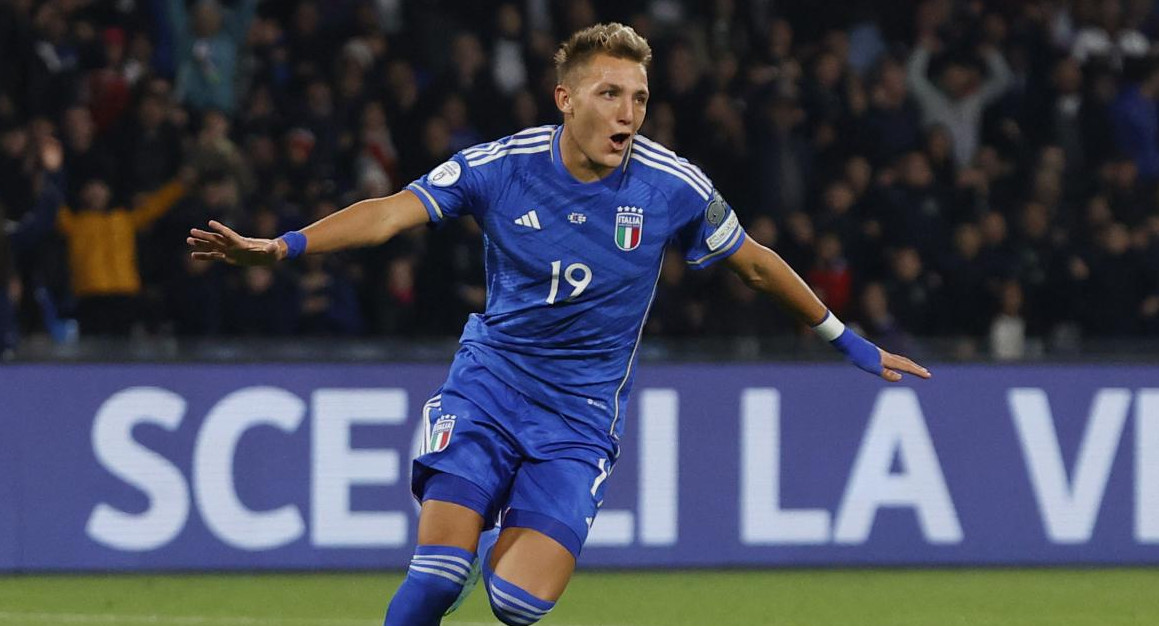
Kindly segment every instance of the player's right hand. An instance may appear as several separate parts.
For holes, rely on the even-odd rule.
[[[212,219],[208,224],[212,232],[195,228],[191,230],[187,242],[192,249],[191,255],[194,260],[222,261],[235,265],[249,266],[254,265],[270,265],[284,258],[287,252],[285,244],[279,240],[243,237],[228,227]]]

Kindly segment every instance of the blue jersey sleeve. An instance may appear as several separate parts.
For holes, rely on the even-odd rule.
[[[485,204],[485,181],[479,169],[470,167],[462,153],[457,153],[450,159],[408,185],[407,189],[416,194],[425,206],[432,222],[437,224],[448,219],[470,214],[475,215]]]
[[[686,220],[677,232],[677,241],[685,252],[686,263],[694,269],[703,269],[735,253],[742,245],[746,235],[731,207],[715,189],[706,203],[700,196],[688,194],[685,210],[680,213],[685,216]]]

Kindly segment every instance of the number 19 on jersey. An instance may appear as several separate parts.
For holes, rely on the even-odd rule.
[[[571,300],[582,294],[592,280],[592,271],[586,264],[576,262],[568,265],[562,273],[565,280],[572,288],[572,293],[563,300],[565,301]],[[557,260],[551,263],[552,271],[552,277],[550,291],[545,303],[556,304],[561,273],[562,261]]]

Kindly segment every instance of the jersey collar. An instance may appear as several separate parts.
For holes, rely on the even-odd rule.
[[[576,186],[598,185],[613,189],[618,189],[626,171],[634,145],[634,139],[625,152],[622,164],[606,176],[598,180],[585,183],[577,180],[565,167],[560,150],[560,143],[564,125],[557,126],[552,136],[550,153],[554,170],[566,181]]]

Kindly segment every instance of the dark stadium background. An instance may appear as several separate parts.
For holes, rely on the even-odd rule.
[[[470,221],[412,234],[379,249],[305,260],[273,270],[213,267],[187,261],[182,240],[188,228],[216,218],[254,236],[276,236],[360,199],[392,193],[464,147],[537,124],[554,123],[552,54],[562,35],[595,20],[621,20],[638,28],[653,43],[652,98],[643,132],[700,165],[741,215],[750,235],[783,255],[838,313],[888,348],[939,359],[1034,359],[1105,353],[1145,355],[1159,332],[1159,217],[1156,213],[1155,63],[1147,48],[1159,22],[1148,1],[1034,2],[587,2],[274,2],[221,4],[222,29],[211,44],[237,53],[222,65],[179,51],[177,25],[196,27],[197,10],[175,25],[167,1],[5,3],[0,8],[4,63],[0,80],[0,203],[5,215],[0,320],[6,355],[87,354],[84,340],[127,336],[152,358],[188,356],[207,340],[323,337],[328,348],[399,338],[453,338],[483,297],[480,233]],[[648,330],[649,343],[683,353],[709,343],[721,358],[793,358],[824,352],[774,307],[719,269],[697,274],[672,263],[665,270]],[[52,226],[59,206],[83,212],[85,186],[107,188],[110,206],[135,209],[139,217],[116,247]],[[963,115],[923,94],[951,81],[979,115]],[[50,177],[37,154],[53,140],[64,146],[64,166]],[[920,86],[908,74],[924,41],[933,51]],[[132,275],[108,278],[110,253]],[[1107,28],[1119,43],[1105,46]]]

